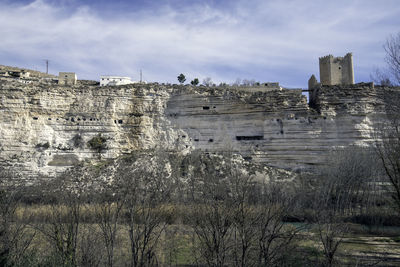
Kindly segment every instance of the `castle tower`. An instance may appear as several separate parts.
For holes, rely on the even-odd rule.
[[[308,90],[312,90],[313,89],[317,86],[319,85],[319,84],[314,74],[313,74],[308,81]]]
[[[354,78],[352,53],[348,53],[343,57],[334,57],[331,55],[319,58],[320,77],[320,81],[322,85],[339,85],[354,84]]]

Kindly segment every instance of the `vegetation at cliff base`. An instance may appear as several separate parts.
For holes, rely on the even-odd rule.
[[[126,155],[99,168],[90,164],[77,166],[56,179],[43,181],[34,186],[16,186],[0,191],[0,259],[4,266],[219,266],[321,266],[363,265],[388,266],[396,262],[396,253],[400,253],[400,246],[397,241],[400,221],[397,215],[393,215],[394,208],[391,196],[376,178],[381,174],[375,152],[359,148],[332,151],[331,166],[322,168],[316,175],[302,173],[292,182],[285,181],[286,172],[270,169],[268,173],[269,179],[260,179],[258,168],[235,154],[206,154],[196,151],[185,156],[161,150],[156,150]],[[1,174],[1,188],[5,188],[8,182],[15,178],[14,174],[3,170]]]

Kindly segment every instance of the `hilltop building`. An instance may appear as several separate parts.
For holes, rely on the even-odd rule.
[[[332,55],[330,55],[319,58],[320,80],[322,85],[345,85],[354,84],[354,80],[353,61],[351,53],[347,53],[344,57],[335,57]]]
[[[353,59],[351,53],[347,53],[344,57],[335,57],[332,55],[330,55],[319,58],[320,81],[319,83],[313,74],[308,81],[308,89],[311,90],[321,85],[350,85],[355,83],[354,80]]]
[[[0,76],[6,77],[23,78],[29,78],[30,76],[30,72],[23,70],[17,71],[11,70],[13,71],[7,70],[3,70],[5,71],[0,71]]]
[[[111,86],[124,85],[134,83],[131,79],[130,77],[110,76],[100,76],[100,86]]]
[[[58,83],[60,85],[75,85],[77,82],[77,75],[73,72],[59,72],[59,76]]]
[[[19,82],[22,83],[27,84],[31,83],[36,79],[34,78],[30,78],[30,72],[22,69],[23,70],[9,70],[5,69],[7,70],[0,70],[0,79],[10,80],[14,80]]]

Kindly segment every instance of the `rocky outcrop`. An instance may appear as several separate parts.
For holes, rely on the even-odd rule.
[[[169,122],[162,115],[170,95],[166,88],[160,89],[156,87],[110,87],[80,86],[70,87],[64,86],[35,84],[23,85],[17,82],[1,82],[0,86],[1,102],[0,137],[1,161],[5,164],[13,166],[17,169],[25,171],[27,175],[36,174],[52,176],[78,161],[101,158],[114,158],[124,153],[147,148],[160,144],[168,145],[171,140],[176,140],[179,133],[168,128]],[[100,151],[91,148],[87,143],[99,134],[105,138],[104,150]]]
[[[335,86],[317,88],[313,95],[314,108],[310,108],[301,90],[277,90],[262,92],[249,92],[220,87],[216,88],[153,84],[136,84],[112,87],[102,87],[80,83],[75,86],[61,86],[38,83],[24,84],[13,81],[0,81],[0,160],[2,165],[7,165],[33,179],[39,175],[53,176],[81,161],[114,158],[126,153],[157,147],[185,153],[198,148],[207,153],[230,150],[240,152],[246,159],[266,165],[292,169],[303,168],[326,162],[331,147],[355,144],[362,145],[372,142],[374,127],[384,116],[384,104],[380,92],[382,88],[367,84],[360,84],[343,87]],[[105,140],[100,150],[90,145],[90,140],[100,136]]]

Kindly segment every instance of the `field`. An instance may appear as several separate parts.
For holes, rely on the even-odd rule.
[[[55,205],[42,205],[21,205],[15,211],[15,221],[12,225],[11,233],[20,231],[20,235],[14,235],[18,240],[16,247],[20,246],[20,255],[14,255],[16,262],[15,266],[53,266],[61,264],[60,251],[67,251],[68,243],[77,247],[73,255],[77,260],[63,263],[67,266],[109,266],[107,251],[107,235],[104,231],[104,224],[100,221],[105,217],[101,213],[102,209],[101,205],[89,204],[81,205],[79,212],[79,224],[71,223],[70,212],[70,207]],[[196,232],[196,228],[188,215],[192,213],[193,206],[178,205],[170,206],[155,209],[163,220],[158,226],[160,235],[151,241],[153,257],[153,262],[144,263],[144,266],[152,265],[163,266],[204,266],[209,265],[202,256],[202,242]],[[400,227],[377,226],[375,227],[351,223],[346,223],[347,231],[341,236],[336,238],[341,240],[336,253],[335,264],[341,266],[398,266],[400,262]],[[294,223],[282,222],[282,229],[297,229],[290,245],[281,247],[283,251],[280,260],[285,262],[286,266],[295,266],[324,265],[324,247],[319,236],[319,225],[304,223]],[[126,221],[126,211],[122,210],[121,215],[114,225],[110,216],[111,227],[115,227],[115,237],[113,247],[113,259],[112,266],[129,266],[132,260],[131,243],[129,236],[129,227]],[[232,260],[235,253],[235,244],[237,240],[238,228],[233,228],[226,239],[229,244],[226,248]],[[255,239],[249,250],[249,254],[255,253],[257,243]],[[115,214],[117,206],[115,202],[110,210],[110,214]],[[144,225],[136,224],[137,229],[143,229]],[[278,241],[271,246],[280,246]],[[64,243],[57,245],[55,241]],[[77,227],[75,234],[73,227]],[[236,265],[232,261],[230,265]]]

